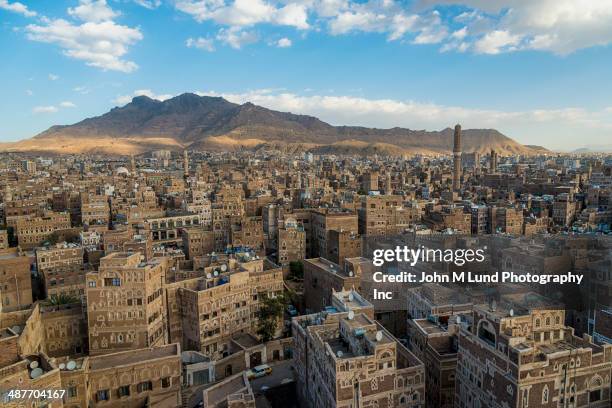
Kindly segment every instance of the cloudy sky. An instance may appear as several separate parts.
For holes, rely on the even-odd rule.
[[[436,130],[461,122],[464,128],[495,128],[521,142],[562,150],[586,146],[609,145],[612,135],[612,0],[226,0],[110,0],[26,1],[0,0],[0,88],[0,142],[30,137],[54,124],[69,124],[126,103],[137,94],[163,99],[185,92],[223,96],[234,102],[251,102],[275,109],[315,115],[329,123]]]

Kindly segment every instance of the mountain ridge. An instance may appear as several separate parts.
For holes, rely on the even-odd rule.
[[[440,131],[415,130],[398,127],[384,129],[359,126],[334,126],[313,116],[276,111],[248,102],[241,104],[232,103],[221,97],[200,96],[190,92],[162,101],[143,96],[136,96],[125,106],[115,107],[101,115],[85,119],[71,125],[55,125],[30,139],[0,146],[1,150],[20,151],[46,151],[56,153],[82,153],[94,151],[122,154],[132,154],[162,148],[176,149],[229,150],[240,148],[260,148],[270,145],[300,146],[300,150],[312,150],[316,152],[362,154],[380,153],[397,155],[406,153],[447,154],[452,150],[453,129],[447,128]],[[544,149],[537,146],[524,146],[494,129],[467,129],[462,132],[462,146],[464,152],[478,152],[483,154],[495,149],[500,155],[541,153]]]

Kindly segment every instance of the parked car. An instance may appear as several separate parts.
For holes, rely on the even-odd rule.
[[[262,364],[264,365],[258,365],[247,371],[247,378],[250,379],[259,378],[268,375],[272,372],[272,368],[268,365],[266,364]]]

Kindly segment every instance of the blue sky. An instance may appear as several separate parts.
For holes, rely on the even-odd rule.
[[[185,92],[222,96],[239,103],[250,101],[274,109],[315,115],[331,123],[386,127],[400,126],[434,131],[461,122],[465,128],[493,127],[521,142],[565,150],[585,146],[609,145],[612,138],[612,75],[612,0],[542,0],[534,3],[517,0],[295,0],[119,0],[23,1],[0,0],[0,76],[4,96],[0,101],[0,142],[30,137],[54,124],[67,124],[102,113],[142,93],[161,100]]]

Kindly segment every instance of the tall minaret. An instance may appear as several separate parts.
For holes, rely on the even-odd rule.
[[[184,150],[184,175],[186,179],[189,175],[189,162],[188,151],[186,150]]]
[[[495,173],[497,169],[497,154],[492,148],[490,155],[490,173]]]
[[[135,160],[134,155],[131,155],[131,160],[130,158],[131,166],[131,171],[134,176],[136,173],[136,164]]]
[[[453,191],[459,191],[461,187],[460,185],[461,173],[461,125],[457,124],[454,130],[454,136],[453,159]]]

